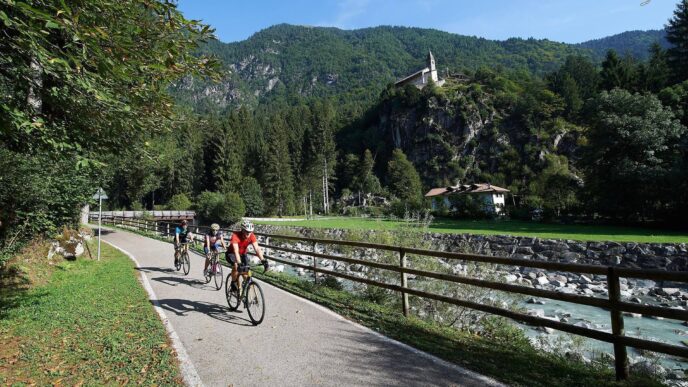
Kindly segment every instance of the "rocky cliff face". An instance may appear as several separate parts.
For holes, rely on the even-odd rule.
[[[546,168],[548,155],[565,156],[567,160],[576,161],[579,148],[577,144],[582,133],[569,125],[551,126],[545,131],[533,133],[521,120],[512,101],[501,101],[489,90],[482,90],[478,83],[457,84],[450,81],[446,87],[432,92],[422,91],[415,97],[412,90],[396,91],[394,96],[383,101],[380,105],[377,124],[378,152],[384,154],[394,147],[402,149],[420,172],[426,186],[440,186],[453,183],[457,180],[471,181],[497,179],[492,183],[510,185],[522,175],[525,166],[530,172]]]

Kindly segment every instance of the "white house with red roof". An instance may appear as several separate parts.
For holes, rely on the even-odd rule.
[[[505,197],[506,193],[510,192],[508,189],[496,186],[489,183],[478,183],[474,184],[459,184],[455,186],[433,188],[424,195],[433,199],[433,209],[436,209],[437,204],[436,199],[443,199],[446,206],[452,208],[449,199],[449,195],[477,195],[484,203],[486,212],[494,213],[499,215],[504,213],[505,203]]]

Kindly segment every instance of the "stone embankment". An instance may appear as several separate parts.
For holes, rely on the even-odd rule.
[[[630,268],[675,271],[688,271],[688,244],[677,244],[599,242],[589,242],[494,235],[490,236],[463,234],[426,233],[422,236],[432,250],[471,253],[533,260],[600,265],[611,265]],[[607,297],[606,275],[589,275],[565,272],[549,272],[544,270],[521,267],[498,265],[495,269],[504,282],[569,293],[600,297]],[[688,285],[682,283],[660,282],[621,278],[621,293],[623,298],[631,302],[662,305],[679,308],[688,307]],[[268,226],[262,224],[259,231],[275,234],[284,233],[287,229],[289,234],[336,239],[348,239],[349,230],[335,229],[312,229],[300,227]],[[368,269],[357,265],[350,265],[334,262],[322,261],[323,266],[352,273],[363,273]],[[467,274],[467,262],[445,261],[455,274]],[[281,254],[284,258],[306,261],[310,258],[293,254]],[[302,246],[304,250],[310,250],[310,246]],[[366,257],[374,259],[374,255]]]

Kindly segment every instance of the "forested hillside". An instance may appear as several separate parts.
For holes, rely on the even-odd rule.
[[[284,103],[291,104],[304,97],[335,97],[339,104],[372,103],[386,84],[424,67],[428,49],[433,51],[441,75],[469,70],[475,70],[483,66],[511,71],[523,71],[540,76],[557,69],[569,55],[580,55],[592,58],[596,62],[601,62],[608,49],[616,49],[622,56],[627,53],[638,59],[647,59],[649,47],[656,42],[666,45],[663,31],[634,31],[576,45],[572,45],[545,40],[515,38],[502,41],[497,41],[428,29],[401,27],[378,27],[355,30],[287,25],[283,24],[260,31],[245,41],[228,44],[213,40],[201,48],[203,53],[217,56],[225,65],[225,79],[219,83],[210,83],[188,78],[174,86],[174,92],[180,100],[202,111],[214,110],[245,105]]]
[[[650,46],[645,60],[609,50],[602,61],[596,59],[606,40],[590,43],[591,49],[543,40],[512,39],[501,42],[418,28],[382,27],[351,31],[280,25],[263,30],[244,42],[225,44],[210,39],[210,28],[184,18],[172,4],[132,0],[120,3],[98,2],[75,11],[58,2],[25,7],[22,3],[1,3],[0,15],[5,35],[0,42],[0,239],[4,249],[26,236],[75,222],[79,208],[100,184],[109,192],[108,208],[196,208],[202,219],[229,223],[244,215],[288,215],[307,212],[334,213],[349,211],[398,214],[430,207],[421,194],[430,187],[462,182],[490,182],[511,189],[510,217],[526,216],[532,209],[543,209],[551,219],[571,214],[586,219],[664,221],[682,219],[688,206],[688,144],[685,139],[688,117],[687,1],[681,2],[666,31],[668,50],[660,44]],[[434,52],[445,86],[394,88],[392,81],[424,66],[428,48]],[[611,47],[639,48],[653,40],[634,32],[607,41]],[[459,216],[479,216],[472,203],[461,203]],[[355,206],[354,197],[369,198],[375,206]]]
[[[592,40],[581,43],[575,46],[591,50],[595,59],[602,61],[608,50],[612,49],[623,55],[628,54],[637,59],[646,60],[649,56],[649,48],[655,43],[659,43],[662,48],[666,49],[670,47],[670,43],[666,39],[666,30],[649,30],[647,31],[629,31],[607,37]]]
[[[225,44],[212,40],[201,52],[217,55],[225,65],[225,81],[213,84],[188,78],[174,87],[174,94],[206,118],[218,137],[229,136],[237,151],[227,157],[213,140],[189,159],[205,159],[202,185],[206,189],[223,191],[218,182],[227,180],[219,165],[237,170],[230,158],[252,161],[244,167],[264,192],[263,212],[274,214],[301,213],[313,207],[318,212],[338,210],[352,193],[374,194],[404,202],[403,208],[422,208],[420,193],[432,187],[464,182],[489,182],[511,189],[512,216],[525,216],[534,208],[543,208],[549,216],[602,213],[606,216],[664,220],[682,200],[662,190],[636,192],[632,205],[610,197],[612,189],[595,186],[600,161],[590,155],[603,145],[590,143],[595,116],[618,113],[599,110],[602,99],[620,103],[656,105],[658,96],[665,105],[680,105],[682,88],[664,89],[677,82],[670,68],[665,31],[630,32],[573,46],[542,40],[511,39],[501,42],[418,28],[382,27],[351,31],[280,24],[260,32],[244,42]],[[662,152],[666,157],[651,167],[659,175],[618,181],[619,186],[657,184],[680,175],[682,150],[675,134],[685,130],[680,126],[659,129],[657,149],[637,150],[641,152]],[[447,82],[444,87],[394,88],[391,82],[425,65],[426,49],[431,49]],[[418,192],[395,192],[391,164],[409,163],[419,174]],[[683,110],[670,110],[660,104],[655,111],[638,111],[639,118],[649,114],[669,114],[667,120],[676,123]],[[460,203],[465,215],[479,216],[472,203]],[[237,185],[243,173],[235,172],[230,185]],[[625,160],[632,164],[650,160]]]

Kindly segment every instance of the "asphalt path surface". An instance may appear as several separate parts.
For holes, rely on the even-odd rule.
[[[179,360],[192,363],[203,385],[214,386],[472,386],[500,385],[493,380],[448,363],[399,343],[343,318],[322,307],[262,282],[266,303],[266,314],[262,325],[253,326],[243,306],[236,312],[229,311],[223,289],[216,291],[213,283],[205,284],[202,273],[203,257],[191,253],[191,271],[187,277],[173,268],[173,245],[127,232],[103,229],[103,240],[129,253],[138,261],[140,273],[147,278],[169,323],[178,336],[188,357]],[[225,277],[229,270],[225,267]]]

